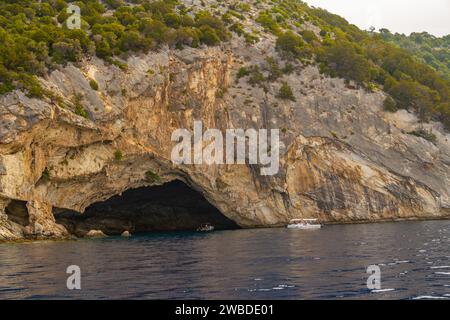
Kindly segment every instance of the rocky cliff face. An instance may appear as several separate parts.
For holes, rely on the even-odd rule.
[[[433,143],[407,133],[419,127],[415,116],[404,111],[393,114],[382,112],[383,92],[373,93],[345,84],[343,80],[324,77],[315,66],[295,65],[293,73],[262,85],[251,85],[245,77],[239,79],[235,76],[241,66],[259,66],[263,74],[267,74],[265,57],[270,56],[277,58],[272,37],[268,36],[253,47],[245,45],[241,39],[235,38],[224,47],[176,50],[163,49],[159,52],[128,58],[126,71],[94,58],[77,66],[69,65],[53,72],[41,81],[56,95],[54,99],[30,99],[19,91],[0,97],[0,241],[28,238],[62,238],[70,235],[65,227],[54,222],[56,209],[67,209],[82,213],[90,205],[110,198],[129,189],[164,184],[174,180],[181,180],[200,193],[225,216],[242,227],[280,226],[293,218],[319,218],[325,222],[375,221],[389,219],[438,218],[447,216],[450,205],[450,136],[443,131],[438,123],[422,125],[433,129],[438,139]],[[171,162],[172,132],[179,127],[191,129],[195,120],[202,121],[205,128],[280,129],[282,141],[280,171],[276,176],[261,176],[257,167],[252,165],[175,165]],[[277,92],[284,81],[293,89],[296,101],[278,99]],[[100,87],[94,91],[88,83],[94,78]],[[75,114],[81,109],[87,113],[87,118]]]

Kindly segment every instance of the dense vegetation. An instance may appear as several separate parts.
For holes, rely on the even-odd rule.
[[[62,0],[3,0],[0,4],[0,66],[0,94],[8,92],[16,88],[24,89],[30,96],[40,96],[44,93],[34,75],[42,75],[57,64],[80,61],[84,55],[96,55],[123,68],[124,65],[113,59],[129,52],[154,50],[164,43],[174,47],[191,46],[195,47],[202,43],[209,45],[216,45],[221,41],[228,39],[229,34],[222,20],[206,11],[199,11],[193,16],[189,15],[190,10],[174,0],[156,1],[134,0],[127,2],[120,0],[106,0],[102,2],[98,0],[66,1]],[[67,29],[65,22],[68,17],[67,8],[71,2],[81,8],[82,29],[76,30]]]
[[[363,31],[351,24],[341,17],[330,13],[323,9],[310,7],[300,1],[292,0],[275,0],[276,5],[260,14],[257,20],[265,29],[277,35],[277,48],[283,57],[298,59],[307,63],[313,59],[320,64],[321,71],[329,75],[343,78],[349,81],[353,81],[369,90],[375,90],[379,87],[391,95],[384,104],[388,110],[409,109],[416,112],[422,121],[428,121],[432,119],[442,121],[448,130],[450,127],[450,81],[441,76],[435,69],[422,62],[406,50],[386,41],[386,35]],[[317,35],[304,30],[301,26],[307,22],[320,30]],[[448,56],[443,55],[440,59],[448,65]]]
[[[35,76],[43,75],[59,64],[80,61],[83,57],[95,55],[122,68],[127,68],[121,59],[133,52],[145,52],[156,49],[163,45],[179,48],[184,46],[215,45],[228,40],[233,33],[244,38],[249,46],[260,40],[258,32],[244,26],[252,8],[258,8],[259,12],[253,18],[263,29],[277,36],[276,47],[284,61],[284,70],[272,59],[267,60],[271,82],[292,70],[294,61],[319,64],[321,72],[355,82],[369,90],[382,89],[391,95],[384,103],[387,110],[393,111],[403,108],[415,111],[423,122],[433,119],[442,121],[446,127],[450,129],[450,80],[441,75],[448,74],[449,59],[447,50],[439,50],[448,45],[449,36],[439,39],[420,34],[405,38],[383,30],[379,34],[362,31],[342,18],[321,9],[310,7],[298,0],[258,0],[247,3],[236,1],[220,1],[208,8],[204,3],[200,6],[188,8],[176,0],[81,0],[77,1],[57,0],[2,0],[0,6],[0,95],[19,87],[33,97],[45,94]],[[81,7],[82,28],[78,30],[69,30],[64,23],[69,15],[66,9],[71,2]],[[240,69],[239,77],[247,77],[252,84],[259,85],[265,80],[257,65],[247,69]],[[289,88],[285,84],[280,91],[279,97],[294,100]],[[94,81],[89,82],[95,91],[99,87]],[[78,113],[85,116],[81,108]]]
[[[446,79],[450,81],[450,35],[439,38],[425,32],[419,33],[413,33],[408,36],[397,33],[393,34],[388,29],[380,29],[379,31],[384,40],[391,42],[404,49],[405,49],[422,61],[433,67],[437,71]]]

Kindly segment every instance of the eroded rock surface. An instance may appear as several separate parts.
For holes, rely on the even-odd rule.
[[[245,78],[237,79],[236,75],[239,67],[259,65],[264,74],[265,56],[277,57],[272,38],[268,37],[253,47],[245,45],[241,39],[235,38],[224,47],[176,50],[164,49],[158,52],[128,58],[126,71],[94,58],[79,66],[69,65],[53,72],[41,81],[60,99],[30,99],[19,91],[0,97],[0,240],[17,240],[25,238],[65,238],[70,233],[55,221],[52,208],[67,209],[82,213],[91,204],[108,199],[129,189],[163,184],[175,180],[181,180],[199,192],[224,215],[242,227],[279,226],[294,218],[319,218],[325,222],[377,221],[383,219],[439,218],[446,217],[445,209],[450,207],[450,136],[436,123],[421,125],[432,129],[438,138],[435,144],[407,133],[419,126],[415,116],[404,111],[389,115],[382,110],[383,92],[372,93],[346,85],[343,80],[323,77],[315,66],[295,65],[295,71],[263,86],[249,84]],[[192,130],[194,120],[202,121],[205,128],[280,129],[282,142],[280,172],[274,176],[260,176],[258,167],[246,165],[175,165],[171,162],[172,132],[180,127]],[[10,219],[6,211],[11,201],[21,201],[27,205],[28,221]],[[296,102],[278,99],[276,94],[284,81],[293,88]],[[74,113],[74,97],[81,94],[80,103],[87,113],[88,119]],[[99,85],[98,92],[90,88],[88,79],[95,79]]]

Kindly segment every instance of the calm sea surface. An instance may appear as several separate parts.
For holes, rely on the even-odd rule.
[[[273,229],[223,231],[206,234],[192,233],[157,233],[137,236],[130,239],[112,238],[66,242],[41,242],[22,244],[0,244],[0,299],[51,299],[55,298],[110,299],[114,298],[139,299],[352,299],[450,299],[450,221],[432,221],[353,225],[326,226],[322,230],[312,231]],[[81,291],[69,291],[66,286],[66,268],[70,265],[78,265],[81,269]],[[369,265],[378,265],[381,270],[381,292],[373,292],[366,287],[367,276],[366,270]]]

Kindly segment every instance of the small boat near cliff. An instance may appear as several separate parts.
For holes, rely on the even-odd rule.
[[[214,226],[209,223],[204,223],[206,224],[203,224],[196,229],[197,232],[210,232],[214,231]]]
[[[323,226],[319,223],[318,219],[294,219],[290,221],[290,222],[287,226],[287,228],[292,229],[299,229],[310,230],[315,229],[319,229]]]

